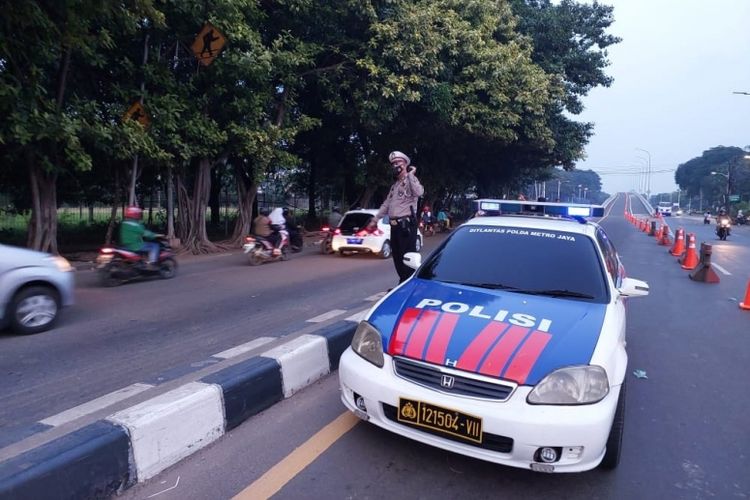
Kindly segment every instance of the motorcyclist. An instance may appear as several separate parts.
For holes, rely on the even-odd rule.
[[[711,214],[709,210],[706,210],[705,214],[704,212],[704,224],[709,224],[710,222],[710,218]]]
[[[716,219],[717,225],[721,225],[722,220],[725,220],[730,221],[730,217],[729,216],[724,208],[721,208],[718,214]]]
[[[283,210],[281,207],[277,207],[270,212],[269,217],[271,225],[270,227],[273,231],[272,238],[272,242],[274,246],[273,255],[280,255],[280,247],[282,240],[281,231],[286,231],[286,221],[283,215]]]
[[[157,262],[160,248],[157,242],[143,240],[154,240],[158,235],[148,230],[141,221],[143,210],[136,206],[128,206],[125,210],[124,215],[124,219],[119,228],[119,243],[121,247],[133,252],[146,252],[148,257],[147,266],[150,269],[154,269]]]
[[[280,234],[272,228],[271,220],[269,217],[270,211],[266,208],[259,209],[259,214],[253,221],[253,233],[258,237],[269,241],[273,246],[275,252],[280,242]]]
[[[300,229],[297,225],[294,215],[290,209],[285,207],[282,212],[283,217],[286,223],[286,230],[288,231],[290,244],[294,251],[300,251],[303,245],[303,241]]]

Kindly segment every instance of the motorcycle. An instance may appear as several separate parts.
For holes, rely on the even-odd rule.
[[[725,219],[720,219],[717,223],[716,229],[716,233],[720,240],[725,241],[730,234],[731,230],[731,226],[730,222],[728,218],[723,218]]]
[[[265,262],[269,262],[281,260],[285,261],[289,259],[290,246],[289,235],[286,230],[281,230],[281,243],[279,247],[279,253],[274,254],[274,248],[271,242],[264,238],[249,236],[245,237],[243,248],[243,252],[248,255],[250,265],[255,266],[259,265]]]
[[[735,219],[735,224],[738,225],[744,225],[748,223],[748,221],[747,216],[743,215],[738,215]]]
[[[431,222],[420,222],[419,227],[425,237],[429,237],[434,235],[435,233],[435,227],[433,223]]]
[[[169,279],[175,277],[178,267],[174,252],[164,237],[160,236],[154,240],[160,245],[158,260],[153,267],[148,265],[147,256],[142,252],[133,252],[122,248],[112,247],[102,247],[96,260],[96,269],[99,275],[100,284],[108,287],[117,286],[139,277],[158,276],[163,279]]]
[[[321,229],[322,240],[320,245],[321,253],[325,255],[333,253],[332,245],[333,237],[335,233],[336,229],[332,229],[329,225],[324,225]]]
[[[302,251],[304,245],[302,233],[299,226],[294,226],[288,225],[287,229],[289,236],[290,249],[293,253],[297,253]]]

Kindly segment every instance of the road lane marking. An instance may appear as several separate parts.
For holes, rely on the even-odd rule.
[[[335,310],[327,312],[307,320],[307,322],[314,323],[321,323],[338,316],[347,312],[346,310],[333,309]]]
[[[355,322],[358,323],[363,320],[365,316],[369,310],[369,308],[358,312],[346,318],[345,317],[345,321]]]
[[[277,339],[270,337],[260,337],[258,338],[243,344],[234,347],[213,355],[212,357],[224,359],[227,359],[238,356]]]
[[[40,423],[53,426],[58,426],[69,422],[104,408],[154,387],[153,385],[140,383],[136,383],[129,386],[110,393],[93,400],[72,408],[40,421]]]
[[[372,295],[364,299],[364,301],[369,301],[371,302],[376,301],[382,298],[388,292],[379,292],[379,293]]]
[[[289,482],[357,424],[361,421],[351,412],[346,411],[319,431],[304,443],[266,472],[258,479],[235,496],[233,500],[250,500],[267,499],[277,493]]]
[[[721,272],[725,275],[730,276],[731,274],[730,272],[721,266],[715,263],[712,263],[712,266],[719,270]]]

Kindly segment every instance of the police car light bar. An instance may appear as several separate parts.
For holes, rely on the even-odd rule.
[[[543,202],[508,200],[481,199],[475,201],[477,207],[477,211],[482,215],[506,215],[510,214],[521,215],[542,215],[562,217],[604,217],[604,207],[599,205],[593,205],[569,203],[551,202]]]

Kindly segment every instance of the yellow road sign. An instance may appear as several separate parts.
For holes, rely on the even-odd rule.
[[[135,120],[139,122],[142,126],[147,127],[150,123],[150,119],[147,114],[143,105],[140,101],[136,101],[130,106],[126,112],[123,117],[123,121],[131,120]]]
[[[215,27],[209,23],[205,23],[203,27],[191,46],[191,50],[201,65],[207,66],[216,58],[223,47],[226,43],[226,37]]]

